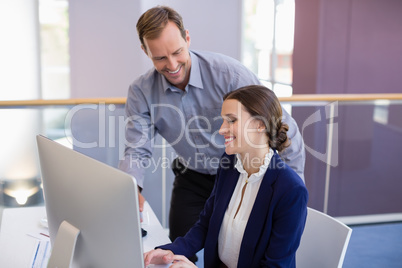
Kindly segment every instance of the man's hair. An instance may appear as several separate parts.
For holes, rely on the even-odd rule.
[[[144,38],[149,39],[154,39],[158,38],[163,30],[166,26],[169,21],[174,22],[180,31],[181,35],[185,40],[186,36],[186,32],[181,15],[178,12],[171,8],[166,6],[157,6],[150,9],[143,13],[139,19],[136,26],[138,35],[141,43],[144,49],[147,50],[146,46],[144,42]]]

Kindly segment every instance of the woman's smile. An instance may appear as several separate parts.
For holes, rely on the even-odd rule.
[[[230,143],[236,139],[236,137],[232,136],[225,136],[225,146],[226,146]]]

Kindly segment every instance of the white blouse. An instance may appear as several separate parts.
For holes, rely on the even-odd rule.
[[[241,161],[239,155],[237,155],[237,161],[235,167],[240,173],[237,184],[232,196],[224,217],[221,227],[218,240],[218,252],[220,260],[228,267],[231,268],[237,267],[238,259],[242,240],[245,229],[252,209],[261,183],[262,179],[274,153],[274,152],[271,148],[265,156],[264,164],[260,168],[258,172],[253,174],[248,178],[248,174],[244,169]],[[247,182],[247,186],[245,188],[243,198],[242,197],[243,188]]]

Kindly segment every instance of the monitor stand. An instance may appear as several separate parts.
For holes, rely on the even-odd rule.
[[[60,225],[58,231],[52,250],[47,267],[50,268],[58,267],[59,268],[67,268],[71,267],[72,262],[75,248],[77,239],[80,232],[80,230],[66,221],[63,221]]]

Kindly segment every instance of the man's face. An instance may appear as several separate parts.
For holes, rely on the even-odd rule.
[[[148,39],[144,38],[144,43],[147,48],[141,47],[147,55],[152,61],[155,68],[160,74],[164,75],[167,80],[173,85],[183,90],[187,84],[189,80],[191,64],[191,58],[189,54],[190,37],[187,30],[186,33],[186,39],[183,39],[177,26],[170,21],[157,39]]]

